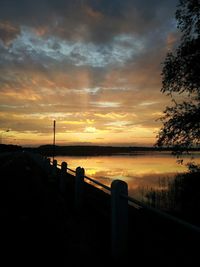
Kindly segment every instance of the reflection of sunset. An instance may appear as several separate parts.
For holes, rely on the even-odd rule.
[[[97,180],[106,185],[110,186],[112,180],[116,179],[120,179],[125,181],[128,183],[129,193],[133,192],[135,194],[135,190],[139,188],[143,188],[147,187],[151,188],[156,188],[159,186],[159,182],[161,178],[169,179],[173,179],[174,175],[182,172],[186,171],[186,167],[184,165],[180,165],[176,162],[176,158],[171,156],[170,154],[149,154],[137,156],[110,156],[88,157],[57,157],[58,162],[67,161],[69,168],[74,169],[79,166],[85,168],[85,175],[89,177]],[[200,161],[200,157],[197,157],[197,161]]]

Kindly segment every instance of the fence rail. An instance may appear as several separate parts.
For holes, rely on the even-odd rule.
[[[95,184],[100,186],[108,191],[111,191],[111,188],[110,187],[105,185],[106,184],[103,184],[100,182],[89,177],[85,175],[84,174],[84,178]],[[76,173],[76,171],[67,167],[67,171],[68,170],[73,173]],[[62,166],[62,164],[58,164],[57,162],[57,166],[61,168]],[[53,160],[51,163],[53,164]]]
[[[62,192],[64,184],[63,175],[69,171],[75,174],[75,205],[78,211],[80,209],[83,203],[83,189],[84,179],[88,180],[93,183],[105,189],[110,193],[111,197],[111,249],[113,258],[117,261],[124,258],[127,250],[128,224],[128,205],[130,204],[136,205],[138,208],[146,210],[151,213],[158,215],[164,219],[172,222],[198,234],[200,233],[200,227],[196,226],[178,218],[160,210],[149,206],[143,203],[132,197],[128,196],[128,186],[126,182],[121,180],[115,180],[111,182],[111,187],[105,185],[98,181],[86,176],[84,168],[78,167],[74,170],[68,167],[67,162],[62,162],[62,164],[58,164],[55,158],[52,162],[49,158],[43,160],[45,167],[51,165],[55,170],[59,167],[61,171],[60,182],[60,189]]]
[[[150,206],[132,197],[128,196],[124,194],[121,194],[120,196],[127,199],[130,203],[137,205],[139,208],[143,208],[145,209],[161,216],[164,218],[171,220],[188,228],[192,230],[196,231],[200,233],[200,227],[198,227],[185,221],[178,218],[160,210],[156,208]],[[98,181],[86,176],[83,177],[85,178],[91,182],[100,186],[108,191],[112,192],[111,191],[111,187],[105,185]],[[67,169],[74,173],[76,173],[76,171],[71,169],[67,167]],[[61,167],[61,164],[57,164],[57,166]]]
[[[160,210],[150,206],[132,197],[128,196],[128,186],[127,187],[127,192],[125,193],[124,194],[124,190],[121,190],[121,186],[124,187],[124,182],[120,180],[117,180],[118,182],[120,181],[120,187],[118,194],[118,198],[119,196],[120,200],[118,204],[119,206],[122,205],[123,208],[120,208],[123,210],[125,205],[127,205],[127,202],[126,204],[122,203],[124,198],[128,202],[128,200],[130,204],[133,204],[138,206],[138,208],[142,208],[153,213],[162,217],[163,218],[173,222],[182,226],[188,229],[189,230],[194,231],[198,233],[200,233],[200,227],[194,225],[176,217],[169,214]],[[93,179],[84,175],[83,180],[85,178],[91,182],[95,184],[100,186],[110,192],[111,192],[111,195],[116,193],[115,192],[115,188],[113,191],[112,188],[113,185],[116,180],[112,182],[111,187],[105,185],[100,182]],[[71,169],[67,167],[67,170],[69,170],[74,173],[76,173],[76,171]],[[121,217],[113,219],[114,221],[119,220],[124,216],[119,216]],[[124,226],[124,221],[120,223],[123,224],[123,229],[125,229]],[[62,167],[62,165],[58,164],[57,165],[57,166]],[[113,253],[119,253],[119,251],[118,251]],[[122,235],[125,236],[124,232]],[[113,215],[114,217],[117,215]],[[113,210],[113,205],[112,208]]]

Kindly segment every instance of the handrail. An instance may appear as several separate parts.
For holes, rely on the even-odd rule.
[[[77,172],[69,168],[66,168],[69,170],[74,173],[75,173]]]
[[[165,219],[169,220],[169,223],[173,222],[175,227],[174,230],[176,230],[176,226],[180,226],[185,227],[186,230],[193,231],[192,235],[192,241],[195,234],[195,239],[198,238],[198,243],[200,237],[199,235],[200,231],[199,227],[188,222],[182,220],[165,212],[153,207],[147,205],[143,203],[132,197],[128,196],[128,186],[126,182],[119,179],[113,180],[110,187],[107,186],[98,181],[92,179],[92,178],[85,176],[84,168],[79,167],[74,170],[68,168],[66,162],[62,162],[62,164],[57,164],[57,160],[50,161],[52,160],[35,154],[31,154],[32,158],[45,170],[51,179],[54,178],[58,181],[59,190],[61,194],[65,194],[66,185],[66,179],[67,169],[75,174],[74,195],[74,207],[76,212],[78,213],[82,210],[82,206],[84,203],[84,178],[85,178],[94,183],[99,185],[109,191],[111,191],[110,198],[110,211],[111,233],[111,251],[112,259],[117,263],[121,262],[122,264],[127,259],[129,242],[128,238],[129,232],[128,222],[129,220],[129,205],[134,206],[139,209],[143,209],[151,212],[150,214],[146,214],[148,217],[151,213],[159,215],[163,221],[165,226]],[[58,172],[58,166],[61,167],[61,172]],[[185,243],[188,244],[188,239],[184,239]],[[188,234],[183,236],[188,237]],[[159,221],[157,217],[155,220]],[[166,225],[171,226],[170,223]],[[163,230],[164,236],[165,234]]]
[[[100,182],[86,176],[83,177],[94,183],[106,189],[106,190],[111,191],[111,188],[110,187],[105,185]]]
[[[110,187],[105,185],[98,181],[91,178],[87,176],[85,176],[83,177],[92,182],[93,182],[93,183],[98,185],[109,191],[111,191],[111,188]],[[71,169],[67,167],[67,170],[72,171],[70,172],[76,173],[76,171]],[[61,167],[61,164],[57,164],[57,166]]]
[[[67,167],[67,170],[72,171],[70,172],[76,173],[76,171]],[[58,163],[57,166],[61,167],[60,163],[59,165]]]
[[[200,227],[194,225],[190,223],[176,217],[158,209],[147,205],[144,203],[132,197],[122,194],[120,194],[120,197],[125,198],[132,203],[136,205],[140,208],[143,208],[160,216],[164,218],[172,221],[189,229],[197,232],[200,233]],[[86,176],[83,177],[96,184],[104,188],[109,191],[111,191],[111,189],[110,187],[103,184],[102,183],[91,178]],[[76,171],[71,169],[67,167],[67,170],[69,170],[74,173],[76,173]],[[59,165],[58,163],[57,166],[61,167],[60,163]],[[50,162],[52,162],[51,160]]]

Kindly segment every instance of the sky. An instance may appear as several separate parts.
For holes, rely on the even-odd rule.
[[[178,0],[49,0],[0,0],[0,130],[2,143],[35,146],[53,143],[53,121],[56,120],[56,145],[76,145],[150,146],[155,144],[157,133],[162,125],[159,119],[162,115],[164,108],[172,102],[169,97],[161,93],[161,75],[163,63],[167,53],[175,48],[180,36],[176,26],[175,13]]]

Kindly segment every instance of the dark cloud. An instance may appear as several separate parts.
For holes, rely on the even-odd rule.
[[[100,0],[75,0],[71,1],[61,0],[37,0],[33,1],[29,0],[1,0],[0,5],[0,13],[1,23],[10,23],[10,25],[18,31],[21,26],[26,26],[35,28],[37,30],[38,34],[58,36],[64,39],[71,40],[77,40],[97,42],[106,42],[112,39],[116,34],[126,33],[145,34],[157,27],[167,23],[169,19],[173,17],[177,1],[171,0],[158,1],[158,0],[145,1],[133,0]],[[0,36],[3,40],[17,37],[16,36],[16,32],[11,32],[5,28],[3,33],[0,32]]]
[[[4,44],[8,45],[12,40],[16,38],[19,33],[20,35],[20,28],[18,27],[16,27],[8,22],[9,21],[4,21],[6,22],[0,22],[0,38],[3,42]]]

